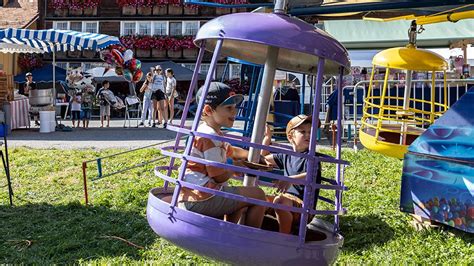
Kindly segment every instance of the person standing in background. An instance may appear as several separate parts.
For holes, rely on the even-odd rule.
[[[154,74],[152,83],[151,88],[152,92],[153,92],[151,97],[155,111],[158,110],[159,114],[158,115],[158,124],[160,124],[162,119],[164,119],[163,128],[167,127],[168,114],[166,106],[165,85],[166,80],[162,72],[163,72],[161,66],[157,65],[154,70]],[[157,126],[156,125],[155,120],[156,116],[154,113],[153,120],[153,127]],[[160,115],[161,112],[161,117]]]
[[[172,121],[174,117],[174,102],[177,97],[178,97],[178,93],[176,89],[176,79],[175,79],[173,70],[171,68],[167,68],[165,72],[166,72],[167,81],[166,82],[166,90],[167,102],[167,110],[169,107],[169,123],[172,124]]]
[[[106,80],[105,79],[102,83],[102,88],[100,88],[96,96],[99,100],[100,109],[100,113],[101,129],[104,125],[104,119],[108,120],[107,121],[107,127],[109,127],[110,121],[110,104],[107,100],[105,94],[108,93],[110,82]]]
[[[78,128],[79,128],[80,124],[81,103],[81,95],[78,93],[77,93],[72,97],[71,98],[71,108],[72,126]],[[75,125],[75,123],[77,120],[77,125]]]
[[[19,89],[19,94],[26,95],[24,96],[29,96],[29,91],[31,90],[35,90],[36,88],[36,84],[33,80],[33,77],[31,72],[27,72],[25,76],[26,80],[25,84]]]
[[[84,90],[81,101],[81,111],[83,122],[83,126],[86,130],[88,128],[90,119],[91,119],[92,106],[93,98],[93,93],[92,90],[94,89],[89,87]]]
[[[19,94],[26,95],[28,98],[31,90],[35,90],[37,89],[37,85],[33,80],[33,76],[31,72],[29,72],[25,74],[26,81],[23,87],[20,87],[19,92]],[[37,113],[33,113],[33,118],[35,122],[35,126],[39,126],[38,116]]]
[[[153,76],[152,72],[148,72],[146,76],[146,80],[145,81],[140,89],[140,93],[144,93],[143,100],[142,112],[140,126],[143,126],[146,118],[147,116],[147,110],[148,112],[148,126],[151,126],[151,122],[153,115],[154,111],[154,107],[151,100],[152,92],[150,88],[152,81]]]

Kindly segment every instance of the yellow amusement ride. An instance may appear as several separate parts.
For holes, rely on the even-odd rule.
[[[441,56],[429,51],[417,48],[416,44],[417,24],[413,20],[409,32],[409,44],[405,47],[392,48],[382,51],[375,55],[372,62],[373,67],[368,89],[364,102],[363,116],[359,133],[361,143],[367,148],[385,155],[402,159],[409,145],[430,125],[448,109],[447,99],[446,72],[448,64]],[[423,93],[426,97],[415,97],[412,85],[412,75],[414,71],[419,72],[429,72],[431,76],[430,93]],[[391,71],[406,71],[406,79],[403,96],[391,93],[389,78]],[[375,88],[374,74],[377,70],[381,72],[385,71],[384,82],[381,90]],[[436,74],[442,72],[444,89],[440,91],[435,90],[435,84]]]

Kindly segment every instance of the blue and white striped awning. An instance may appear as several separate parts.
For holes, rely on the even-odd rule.
[[[65,44],[54,43],[47,41],[43,41],[35,39],[28,39],[22,38],[24,39],[10,38],[2,38],[4,39],[0,39],[0,43],[23,46],[27,46],[41,50],[43,52],[48,52],[69,51],[80,50],[82,49],[77,49],[73,46],[72,46]]]
[[[22,44],[40,49],[46,52],[59,51],[84,50],[84,49],[95,50],[100,50],[114,44],[120,44],[118,37],[101,34],[81,32],[66,30],[57,30],[53,29],[43,30],[15,29],[9,28],[7,29],[0,30],[0,42]]]

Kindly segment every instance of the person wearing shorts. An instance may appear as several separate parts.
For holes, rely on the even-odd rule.
[[[224,218],[230,222],[238,222],[243,211],[246,207],[247,211],[243,224],[257,228],[261,227],[265,210],[264,206],[247,203],[185,187],[183,187],[179,196],[178,204],[180,208],[216,218]],[[237,113],[236,106],[242,102],[243,96],[234,94],[227,85],[219,82],[212,82],[206,97],[202,115],[203,123],[198,126],[197,131],[205,134],[222,136],[221,127],[232,127]],[[226,183],[236,172],[221,167],[206,165],[190,160],[187,165],[183,179],[187,182],[208,188],[261,200],[265,200],[264,191],[257,187],[229,187]],[[234,164],[239,165],[238,161],[247,158],[248,152],[238,147],[234,147],[226,142],[198,136],[192,142],[191,156],[215,162],[226,163],[228,159],[235,160]],[[199,100],[205,88],[201,87],[197,94]]]
[[[161,124],[161,120],[164,119],[163,128],[167,127],[168,114],[166,102],[166,97],[164,92],[166,79],[164,75],[163,76],[163,71],[160,65],[157,65],[154,69],[154,73],[151,88],[152,93],[153,91],[152,97],[153,107],[154,105],[154,110],[158,110],[158,124]],[[156,115],[153,118],[153,123],[152,127],[155,127],[156,125],[155,121]]]
[[[88,128],[91,117],[92,106],[93,98],[92,88],[86,88],[82,96],[81,107],[81,114],[83,122],[83,126],[86,130]]]
[[[109,127],[110,121],[110,104],[106,99],[106,98],[104,94],[108,91],[110,85],[109,81],[105,80],[102,83],[102,88],[98,90],[97,97],[99,99],[100,111],[100,116],[101,126],[99,127],[104,127],[104,121],[106,118],[107,122],[107,127]]]
[[[81,95],[78,93],[72,97],[71,100],[71,112],[72,122],[72,126],[78,128],[80,124],[80,120],[81,104]],[[77,126],[75,123],[77,120]]]

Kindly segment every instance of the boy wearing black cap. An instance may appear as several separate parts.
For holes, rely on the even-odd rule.
[[[299,115],[292,118],[288,123],[286,129],[287,138],[293,148],[293,151],[308,155],[309,150],[310,138],[312,124],[312,116]],[[264,158],[267,164],[284,171],[284,175],[291,178],[300,179],[306,178],[307,166],[308,162],[306,158],[284,154],[270,154],[267,150],[260,153],[265,156]],[[304,194],[304,185],[298,185],[283,181],[276,181],[275,185],[281,194],[276,196],[268,196],[267,198],[274,203],[295,207],[302,207]],[[282,233],[290,234],[293,225],[299,224],[300,214],[278,209],[274,209],[279,225],[279,231]],[[263,142],[263,145],[270,145],[272,134],[268,127],[267,128]],[[318,184],[321,184],[321,165],[318,161],[318,171],[314,181]],[[319,188],[315,193],[315,207],[319,192]],[[319,156],[327,156],[319,153],[315,153]],[[321,125],[318,120],[318,127]]]
[[[183,188],[179,198],[178,207],[202,214],[218,218],[226,215],[227,221],[238,222],[243,208],[248,208],[244,223],[246,225],[260,228],[262,223],[265,207],[238,201],[186,188]],[[234,123],[237,112],[236,106],[242,102],[244,96],[234,94],[227,85],[219,82],[212,82],[205,100],[202,117],[203,123],[199,125],[197,131],[211,135],[224,135],[221,131],[221,127],[232,127]],[[207,165],[191,161],[189,161],[184,178],[185,181],[202,186],[210,188],[261,200],[265,200],[265,194],[259,187],[235,187],[225,186],[225,182],[233,176],[236,172],[219,167]],[[226,163],[228,158],[235,159],[243,159],[247,158],[248,152],[240,148],[232,147],[229,143],[197,136],[194,140],[191,152],[191,156],[215,162]],[[202,86],[197,95],[197,102],[199,102],[204,89]]]

